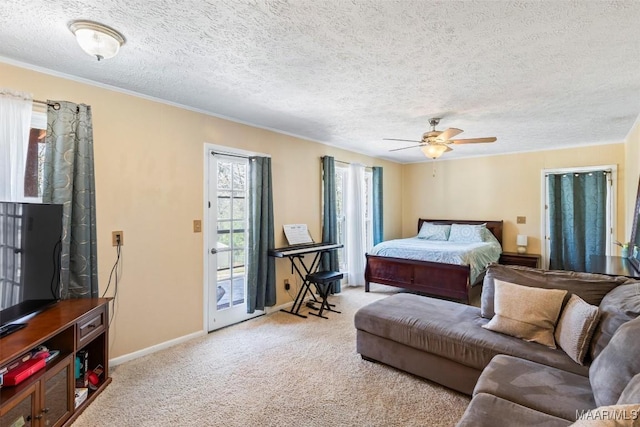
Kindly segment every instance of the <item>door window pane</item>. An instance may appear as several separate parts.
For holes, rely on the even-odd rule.
[[[231,165],[226,162],[220,161],[218,164],[218,173],[217,186],[218,190],[231,190]]]

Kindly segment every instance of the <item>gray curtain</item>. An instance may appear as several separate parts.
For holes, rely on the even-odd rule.
[[[338,243],[338,235],[336,205],[335,161],[333,157],[325,155],[322,159],[323,183],[323,218],[322,241],[332,243]],[[339,264],[337,251],[333,250],[323,255],[321,266],[321,271],[339,271]],[[338,293],[341,291],[341,281],[337,281],[332,284],[332,293]]]
[[[372,170],[372,206],[373,204],[372,212],[373,216],[372,220],[373,232],[373,244],[375,245],[383,241],[383,171],[382,167],[373,167]]]
[[[590,267],[590,256],[595,255],[606,255],[606,207],[608,174],[604,171],[592,172],[557,174],[548,176],[549,188],[550,243],[550,269],[581,271],[588,271]]]
[[[63,231],[61,253],[61,282],[60,297],[63,299],[99,296],[97,272],[96,215],[93,142],[91,107],[63,101],[48,101],[46,145],[43,173],[43,203],[63,204]],[[59,105],[59,110],[53,107]]]
[[[263,310],[267,306],[273,306],[276,302],[275,264],[274,258],[268,255],[268,251],[274,248],[274,225],[271,168],[271,159],[263,157],[249,157],[249,212],[247,286],[248,291],[247,300],[247,312],[252,313],[256,310]]]

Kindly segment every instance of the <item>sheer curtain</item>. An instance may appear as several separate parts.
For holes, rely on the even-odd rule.
[[[24,199],[24,178],[32,111],[32,97],[28,94],[7,89],[0,89],[0,200],[11,201],[16,201]]]
[[[606,216],[607,182],[608,177],[606,171],[594,171],[592,172],[555,174],[549,175],[549,207],[550,229],[550,269],[581,271],[589,271],[591,255],[605,255],[606,249]]]
[[[43,203],[63,204],[63,230],[61,256],[61,299],[98,297],[96,215],[92,117],[90,106],[63,101],[48,101],[46,147],[43,169]],[[60,105],[57,110],[53,105]]]
[[[273,306],[276,302],[275,266],[275,260],[267,254],[269,250],[274,248],[274,225],[271,166],[271,159],[267,157],[249,157],[249,220],[248,243],[247,290],[247,313],[253,313],[257,310],[264,310],[266,306]]]
[[[364,179],[365,167],[360,164],[350,164],[349,169],[347,188],[347,204],[346,208],[347,224],[347,232],[345,248],[347,253],[348,277],[348,284],[351,286],[364,285],[364,272],[366,261],[365,255],[366,249],[366,238],[364,218],[365,189],[364,184]]]

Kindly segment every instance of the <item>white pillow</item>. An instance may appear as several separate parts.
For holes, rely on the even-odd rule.
[[[417,237],[423,239],[430,240],[434,240],[447,241],[449,238],[449,234],[451,229],[451,225],[445,224],[436,224],[427,222],[423,222],[423,223]]]
[[[451,224],[451,230],[449,236],[449,241],[453,242],[476,243],[483,242],[483,229],[486,229],[486,224],[473,225],[469,224]]]

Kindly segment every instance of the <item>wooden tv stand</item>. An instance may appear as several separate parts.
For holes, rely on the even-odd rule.
[[[108,305],[110,299],[97,298],[95,299],[75,299],[61,301],[28,319],[26,327],[0,339],[0,367],[4,367],[20,359],[37,346],[43,345],[52,350],[60,350],[60,354],[49,362],[46,367],[15,386],[1,386],[0,391],[0,426],[26,425],[35,427],[52,426],[69,426],[110,382],[108,350],[109,346],[108,331],[109,326]],[[96,390],[89,390],[87,400],[75,408],[75,356],[80,349],[88,352],[88,369],[92,370],[99,365],[103,366],[104,371],[99,377],[100,381]]]

